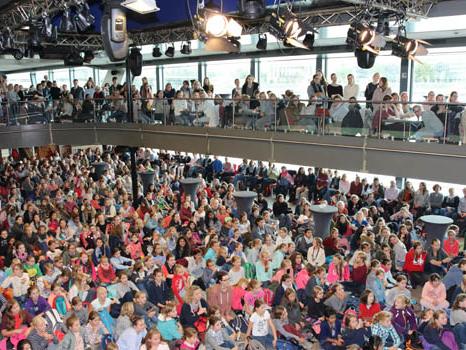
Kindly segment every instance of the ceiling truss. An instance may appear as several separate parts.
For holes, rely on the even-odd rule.
[[[359,18],[369,10],[388,11],[394,13],[403,12],[410,17],[426,17],[432,7],[439,0],[342,0],[348,5],[331,8],[311,8],[307,10],[303,8],[297,15],[307,24],[318,28],[329,26],[347,24]],[[9,27],[16,30],[16,44],[26,46],[28,33],[20,28],[25,26],[30,18],[36,18],[41,16],[43,12],[53,15],[60,12],[64,5],[70,5],[74,0],[22,0],[14,7],[0,16],[2,27]],[[137,33],[130,33],[130,38],[134,44],[139,46],[197,39],[196,31],[191,24],[169,29],[158,29]],[[100,34],[59,34],[57,43],[43,43],[43,46],[55,46],[74,47],[79,50],[99,50],[103,48]],[[243,27],[243,34],[255,34],[267,31],[263,22],[246,22]]]

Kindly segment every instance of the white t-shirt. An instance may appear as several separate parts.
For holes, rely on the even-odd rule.
[[[255,312],[254,312],[250,318],[250,322],[254,323],[253,324],[252,332],[252,336],[265,336],[269,334],[269,331],[268,322],[270,319],[270,313],[266,310],[262,316],[261,316]]]

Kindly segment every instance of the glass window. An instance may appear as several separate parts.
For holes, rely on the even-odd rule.
[[[230,95],[232,90],[234,87],[234,81],[237,77],[242,82],[245,80],[246,76],[250,74],[250,59],[238,59],[240,60],[218,61],[207,62],[206,69],[206,78],[207,76],[214,87],[214,92],[217,94],[226,94]]]
[[[48,77],[49,72],[47,70],[43,70],[41,71],[35,71],[35,76],[36,80],[35,84],[39,84],[42,81],[47,79],[48,81],[49,75]]]
[[[69,73],[69,69],[65,68],[67,69],[58,69],[53,71],[53,81],[54,79],[57,83],[57,86],[61,86],[60,87],[65,84],[70,88],[72,84],[71,85]]]
[[[31,77],[29,72],[22,72],[24,73],[21,73],[7,74],[8,82],[9,83],[21,85],[25,88],[29,88],[31,84]]]
[[[105,69],[96,69],[95,71],[97,76],[96,77],[96,84],[100,86],[102,86],[107,74],[109,70]]]
[[[374,73],[379,72],[382,77],[386,77],[393,92],[399,92],[400,86],[400,73],[401,63],[400,58],[396,57],[384,52],[377,57],[373,69],[362,69],[358,67],[356,58],[353,53],[336,54],[327,56],[326,67],[326,75],[327,81],[330,81],[330,75],[336,72],[339,83],[343,86],[347,85],[347,80],[346,76],[350,73],[354,75],[356,83],[359,85],[359,98],[364,100],[364,92],[367,84],[372,81],[372,77]]]
[[[417,57],[422,63],[414,62],[413,92],[413,99],[417,101],[423,101],[428,92],[432,90],[437,94],[443,94],[447,96],[453,91],[458,91],[461,95],[461,92],[466,90],[466,81],[464,78],[465,70],[464,59],[466,51],[466,47],[457,47],[459,48],[441,49],[430,49],[428,56]],[[464,96],[459,99],[464,101]]]
[[[149,84],[152,88],[153,92],[155,93],[154,89],[158,88],[157,87],[156,76],[156,66],[142,66],[142,71],[140,76],[134,78],[133,83],[136,87],[137,88],[139,89],[142,84],[142,78],[145,77],[148,79]]]
[[[186,64],[181,64],[163,65],[163,83],[162,90],[167,83],[171,83],[174,89],[177,90],[181,87],[184,80],[190,80],[198,78],[198,63],[184,63]],[[152,84],[153,88],[156,86],[155,79]]]
[[[466,29],[466,15],[458,15],[454,16],[448,16],[434,17],[422,19],[418,21],[410,21],[407,29],[411,32],[426,32],[447,30],[451,30]]]
[[[93,68],[87,67],[76,67],[78,68],[74,68],[73,76],[73,80],[76,79],[80,80],[79,81],[79,86],[84,86],[88,80],[90,78],[94,79],[94,77]]]
[[[291,56],[268,58],[264,58],[260,59],[259,81],[260,83],[260,91],[266,91],[270,90],[275,93],[278,97],[289,89],[302,98],[307,99],[307,93],[306,92],[309,81],[316,70],[316,55],[307,55],[305,56]]]

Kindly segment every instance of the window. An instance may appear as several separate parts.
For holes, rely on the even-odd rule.
[[[33,79],[33,84],[36,85],[40,83],[41,83],[41,81],[49,78],[48,75],[49,72],[46,70],[42,70],[44,71],[37,71],[33,72],[33,77],[35,76],[35,80]]]
[[[307,99],[307,87],[310,80],[316,69],[316,56],[312,55],[307,55],[305,56],[291,56],[268,58],[260,59],[259,82],[261,91],[266,91],[270,90],[275,93],[279,98],[287,89],[291,90],[302,98]]]
[[[174,89],[177,90],[181,87],[184,80],[190,80],[198,78],[198,63],[187,63],[185,64],[177,64],[167,65],[163,66],[163,83],[162,90],[167,83],[171,83]],[[151,84],[153,88],[156,86],[155,82]]]
[[[427,32],[449,30],[453,30],[466,29],[466,15],[457,15],[455,16],[446,16],[434,17],[422,19],[418,21],[409,21],[407,29],[411,32]]]
[[[466,47],[457,47],[459,48],[441,49],[429,49],[429,56],[423,56],[418,58],[423,64],[415,62],[414,65],[413,91],[413,99],[416,101],[423,101],[428,92],[432,90],[437,94],[449,95],[453,91],[457,91],[461,94],[459,98],[464,100],[464,96],[460,93],[466,90],[466,81],[464,77],[465,72],[464,59],[466,51]]]
[[[72,85],[70,81],[69,69],[58,69],[53,71],[53,80],[57,82],[57,86],[61,87],[61,86],[65,84],[70,88]]]
[[[96,69],[95,71],[96,75],[95,80],[96,78],[96,83],[98,86],[102,86],[104,83],[104,81],[109,70],[105,69]]]
[[[21,85],[25,88],[29,88],[31,84],[31,77],[29,72],[25,72],[21,73],[7,74],[8,82],[8,83]]]
[[[336,54],[327,56],[326,66],[327,68],[325,74],[328,82],[330,80],[330,76],[333,72],[337,74],[339,83],[343,86],[347,85],[347,80],[346,76],[350,73],[354,75],[356,83],[359,85],[360,91],[358,98],[364,99],[364,92],[367,84],[372,81],[372,75],[378,71],[382,77],[386,77],[393,92],[399,92],[400,86],[400,69],[401,65],[400,58],[391,55],[388,51],[387,53],[383,53],[376,58],[375,64],[372,69],[362,69],[358,67],[356,58],[353,53]]]
[[[73,80],[76,79],[80,80],[79,81],[79,86],[84,86],[88,80],[90,78],[94,79],[94,75],[93,68],[87,67],[77,67],[79,68],[74,68],[73,76]]]
[[[207,62],[206,69],[206,78],[207,76],[214,87],[214,92],[217,94],[223,94],[230,95],[232,90],[234,87],[234,81],[237,77],[242,82],[245,80],[246,76],[250,74],[250,59],[238,59],[240,60],[217,61]]]

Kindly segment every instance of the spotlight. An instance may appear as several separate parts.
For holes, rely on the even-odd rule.
[[[121,3],[121,5],[131,10],[141,14],[145,14],[160,11],[160,9],[157,5],[155,0],[126,0]]]
[[[299,37],[303,34],[303,25],[299,19],[293,15],[291,15],[285,22],[284,26],[285,34],[286,34],[288,38],[295,38],[295,39]]]
[[[403,36],[398,35],[394,40],[392,47],[392,54],[395,56],[408,59],[415,60],[415,56],[422,56],[428,54],[428,49],[423,45],[430,45],[429,43],[421,40],[409,39]]]
[[[15,49],[12,54],[13,54],[13,57],[17,60],[22,60],[24,56],[24,54],[22,50],[20,49]]]
[[[175,53],[174,45],[172,42],[171,46],[168,47],[165,52],[165,56],[172,58],[173,58]]]
[[[355,51],[355,55],[357,59],[358,66],[363,69],[369,69],[373,67],[374,66],[377,55],[369,51],[360,49],[356,49]]]
[[[313,28],[306,26],[303,22],[298,19],[296,15],[289,11],[284,17],[280,17],[277,13],[273,12],[264,19],[268,24],[268,28],[270,33],[283,42],[284,46],[289,47],[296,47],[305,49],[309,49],[309,47],[298,40],[298,38],[302,36],[308,32],[316,32]]]
[[[161,57],[162,55],[162,54],[159,47],[157,46],[156,46],[153,48],[152,55],[155,58]]]
[[[256,19],[262,17],[265,13],[266,8],[265,4],[265,0],[240,0],[239,6],[240,14],[243,18],[244,17],[248,19]]]
[[[74,22],[76,23],[77,29],[82,32],[88,29],[93,25],[95,21],[95,17],[91,14],[89,6],[86,2],[82,2],[76,6],[76,14],[74,18]]]
[[[259,50],[266,50],[267,48],[267,35],[265,34],[259,34],[259,38],[256,47]]]
[[[95,57],[92,51],[88,50],[86,51],[84,51],[84,56],[83,61],[86,63],[91,63],[91,62]]]
[[[42,15],[41,35],[44,37],[49,38],[51,38],[53,34],[53,30],[54,28],[49,15],[45,12]]]
[[[242,33],[242,26],[238,22],[231,18],[230,18],[228,22],[227,29],[227,33],[228,37],[241,37]]]
[[[189,41],[184,44],[183,44],[181,49],[180,52],[185,55],[190,55],[192,53],[191,46],[191,42]]]
[[[140,76],[142,71],[143,59],[142,55],[139,48],[135,47],[133,47],[128,57],[130,70],[133,76]]]
[[[5,31],[3,32],[2,39],[3,45],[3,49],[9,49],[14,48],[14,36],[12,31],[11,28],[7,27]]]
[[[376,37],[376,33],[372,27],[368,25],[363,23],[358,22],[351,25],[348,31],[347,38],[346,42],[350,45],[354,46],[355,49],[360,49],[370,51],[375,54],[377,54],[380,52],[373,45],[374,41]]]
[[[74,52],[67,55],[64,60],[64,65],[67,66],[82,66],[84,61],[80,54],[76,52]]]
[[[228,31],[228,20],[224,15],[220,14],[213,14],[215,15],[208,16],[205,29],[207,34],[216,37],[222,37],[226,35]]]
[[[31,24],[29,31],[28,46],[34,48],[39,48],[41,45],[40,33],[40,29],[35,25],[33,25]]]
[[[59,31],[65,33],[76,33],[77,31],[77,27],[76,23],[71,16],[71,11],[69,7],[65,6],[63,12],[59,28]]]
[[[313,33],[307,33],[304,38],[303,40],[303,44],[309,49],[312,49],[314,45],[315,38],[315,34]]]

